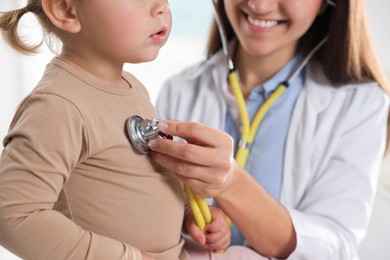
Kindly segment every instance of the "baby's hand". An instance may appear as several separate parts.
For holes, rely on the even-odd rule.
[[[222,210],[218,208],[210,206],[211,215],[213,220],[210,224],[207,224],[205,228],[206,234],[202,232],[196,224],[195,220],[192,213],[188,214],[186,221],[186,226],[188,233],[194,241],[195,241],[200,245],[206,248],[208,248],[216,252],[222,251],[226,249],[230,244],[231,234],[230,230],[230,226],[227,221],[226,217]]]
[[[210,207],[211,212],[212,216],[212,222],[205,227],[206,235],[205,234],[206,240],[205,247],[206,247],[216,252],[221,252],[225,250],[230,244],[231,240],[231,232],[230,225],[227,220],[227,217],[221,209],[214,207]]]

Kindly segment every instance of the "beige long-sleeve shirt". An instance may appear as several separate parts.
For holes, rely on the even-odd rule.
[[[184,201],[181,184],[169,174],[158,170],[147,156],[137,153],[130,143],[126,134],[125,122],[132,115],[139,115],[144,118],[154,118],[155,114],[146,91],[139,81],[127,73],[123,73],[123,82],[127,82],[129,87],[125,89],[106,84],[68,60],[56,58],[48,65],[42,79],[34,90],[20,104],[13,119],[8,135],[4,138],[0,164],[0,244],[23,259],[102,259],[106,260],[125,259],[140,259],[140,251],[147,252],[159,259],[183,259],[181,231],[184,211]]]

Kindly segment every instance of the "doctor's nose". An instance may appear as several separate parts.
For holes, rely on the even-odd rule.
[[[249,8],[253,10],[256,13],[264,13],[269,11],[273,9],[274,8],[277,1],[273,0],[248,0],[248,4]]]
[[[157,0],[154,7],[153,7],[152,11],[152,15],[156,16],[161,15],[163,15],[170,11],[170,9],[169,2],[166,0]]]

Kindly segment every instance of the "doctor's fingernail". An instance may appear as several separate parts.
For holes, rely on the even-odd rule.
[[[148,146],[151,148],[155,148],[157,144],[156,140],[151,140],[148,142]]]
[[[164,131],[168,129],[168,124],[163,122],[159,122],[157,125],[157,126],[160,130],[164,132]]]

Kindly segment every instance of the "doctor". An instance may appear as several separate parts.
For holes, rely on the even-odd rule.
[[[242,91],[250,119],[280,83],[286,80],[318,42],[328,36],[326,43],[319,49],[310,61],[289,84],[288,88],[270,107],[258,128],[245,166],[240,168],[233,158],[240,141],[241,120],[237,104],[227,77],[226,57],[222,52],[220,39],[215,23],[210,35],[208,49],[208,60],[189,68],[166,82],[157,102],[157,111],[161,119],[200,122],[160,121],[159,127],[164,133],[186,138],[189,144],[162,140],[150,142],[154,160],[168,169],[200,195],[213,198],[232,221],[232,244],[249,247],[260,255],[273,258],[304,259],[355,259],[359,245],[365,234],[368,225],[380,167],[386,144],[389,87],[375,57],[365,20],[362,0],[325,1],[319,0],[219,0],[218,5],[227,34],[231,56],[239,72]],[[203,236],[188,213],[187,228],[194,241],[201,241]]]

